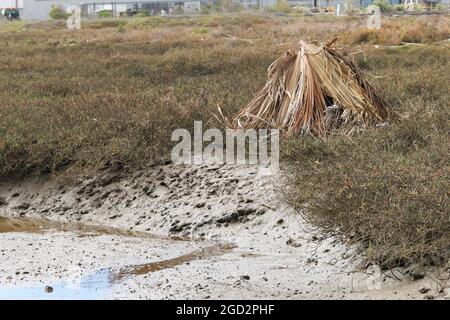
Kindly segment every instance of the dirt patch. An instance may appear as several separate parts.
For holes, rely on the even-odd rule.
[[[8,221],[23,222],[24,218],[56,221],[56,228],[46,227],[50,232],[30,233],[14,232],[0,233],[2,253],[0,282],[8,288],[39,288],[39,294],[47,284],[55,289],[50,297],[57,297],[59,292],[73,298],[73,291],[66,291],[67,285],[61,285],[61,279],[92,279],[81,283],[97,286],[102,293],[94,298],[146,299],[211,298],[223,299],[278,298],[302,299],[315,298],[421,298],[420,287],[429,287],[435,297],[445,297],[445,280],[439,280],[440,286],[436,285],[427,277],[411,282],[411,276],[398,270],[391,270],[395,277],[376,268],[362,269],[354,247],[347,246],[338,239],[321,235],[291,207],[284,203],[278,193],[281,176],[268,176],[258,167],[221,165],[181,166],[168,164],[128,176],[114,170],[81,181],[74,188],[62,187],[51,177],[34,178],[19,182],[4,182],[0,184],[0,195],[8,203],[0,209],[5,217],[23,218]],[[68,228],[66,224],[106,226],[107,232],[98,232],[98,228]],[[189,239],[192,241],[173,241],[168,235]],[[92,298],[90,289],[82,289],[85,298]],[[153,234],[150,238],[140,238],[141,232]],[[29,260],[21,259],[15,252],[22,252]],[[237,244],[236,248],[228,247],[228,243]],[[42,230],[34,225],[27,229]]]

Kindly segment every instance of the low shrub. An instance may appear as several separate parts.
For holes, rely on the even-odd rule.
[[[52,5],[49,13],[49,17],[52,19],[57,20],[64,20],[66,19],[71,15],[65,11],[63,7],[55,4],[53,5]]]

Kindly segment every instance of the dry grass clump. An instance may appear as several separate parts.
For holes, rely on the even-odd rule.
[[[259,15],[235,13],[230,13],[228,14],[214,14],[202,16],[188,16],[176,17],[178,16],[168,17],[152,16],[129,19],[103,19],[94,21],[88,23],[88,27],[97,28],[101,28],[113,26],[114,27],[121,24],[132,29],[143,29],[164,28],[180,26],[187,27],[218,27],[222,25],[232,25],[238,28],[248,28],[260,25],[264,25],[270,22],[277,23],[277,21],[270,17],[265,18]]]
[[[385,268],[409,265],[415,263],[427,265],[444,265],[450,257],[450,223],[448,209],[449,150],[448,127],[449,110],[448,106],[450,81],[446,74],[450,66],[448,56],[449,48],[436,46],[427,48],[385,49],[370,53],[363,65],[365,71],[376,71],[378,75],[385,75],[374,80],[377,87],[382,88],[387,100],[406,118],[398,124],[382,128],[372,128],[350,139],[342,136],[332,136],[322,139],[311,137],[292,139],[284,145],[286,161],[292,165],[291,182],[288,200],[304,212],[308,219],[330,232],[337,232],[354,242],[363,244],[367,263],[376,263]]]
[[[388,19],[382,19],[382,28],[379,30],[368,30],[364,25],[354,30],[350,30],[342,33],[339,37],[342,42],[351,45],[368,43],[372,44],[389,45],[399,45],[403,43],[430,43],[450,39],[450,21],[449,16],[446,15],[435,18],[425,17],[418,18]]]
[[[336,39],[325,44],[317,45],[300,41],[299,49],[288,51],[269,66],[268,73],[268,79],[263,89],[257,93],[251,102],[230,121],[230,126],[240,128],[257,128],[274,127],[283,130],[286,135],[310,134],[323,135],[337,130],[351,133],[357,128],[364,128],[371,125],[397,119],[396,113],[392,111],[391,107],[379,97],[370,83],[365,79],[351,56],[347,54],[336,45]]]

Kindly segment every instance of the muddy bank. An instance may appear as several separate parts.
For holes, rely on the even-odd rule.
[[[0,233],[0,285],[0,296],[15,292],[43,292],[45,285],[56,289],[43,297],[59,297],[57,292],[72,297],[65,289],[72,278],[78,283],[86,283],[84,276],[102,274],[108,281],[96,281],[99,294],[81,290],[84,298],[156,299],[253,298],[290,298],[294,299],[327,298],[447,298],[446,272],[422,279],[418,271],[417,281],[411,281],[412,275],[395,270],[382,274],[375,266],[363,271],[359,266],[360,260],[354,249],[333,238],[323,238],[294,210],[281,201],[278,190],[280,176],[266,176],[263,170],[253,167],[208,165],[184,167],[172,165],[164,165],[126,177],[120,169],[105,171],[101,175],[81,180],[74,188],[63,187],[50,177],[31,178],[25,181],[3,181],[0,185],[0,216],[21,218],[18,220],[0,220],[0,228],[6,232]]]
[[[18,217],[0,216],[0,233],[16,232],[25,233],[39,233],[43,234],[56,231],[63,232],[71,232],[75,233],[79,236],[98,235],[113,235],[129,237],[150,238],[161,238],[161,236],[153,235],[147,232],[131,231],[133,230],[117,228],[103,225],[86,224],[79,222],[73,222],[53,220],[42,218],[28,218],[22,214]]]

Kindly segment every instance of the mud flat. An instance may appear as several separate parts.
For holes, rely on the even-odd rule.
[[[81,180],[75,187],[61,187],[55,179],[45,176],[19,181],[3,181],[0,185],[0,270],[0,298],[79,299],[236,299],[267,298],[276,299],[391,298],[398,299],[413,298],[446,299],[449,295],[446,272],[432,272],[424,277],[416,270],[414,282],[411,275],[396,269],[382,273],[376,266],[360,269],[361,260],[355,249],[334,238],[325,238],[280,199],[278,189],[280,176],[268,176],[260,169],[253,167],[210,165],[180,167],[169,164],[133,174],[124,174],[120,167],[111,168],[96,176]]]

